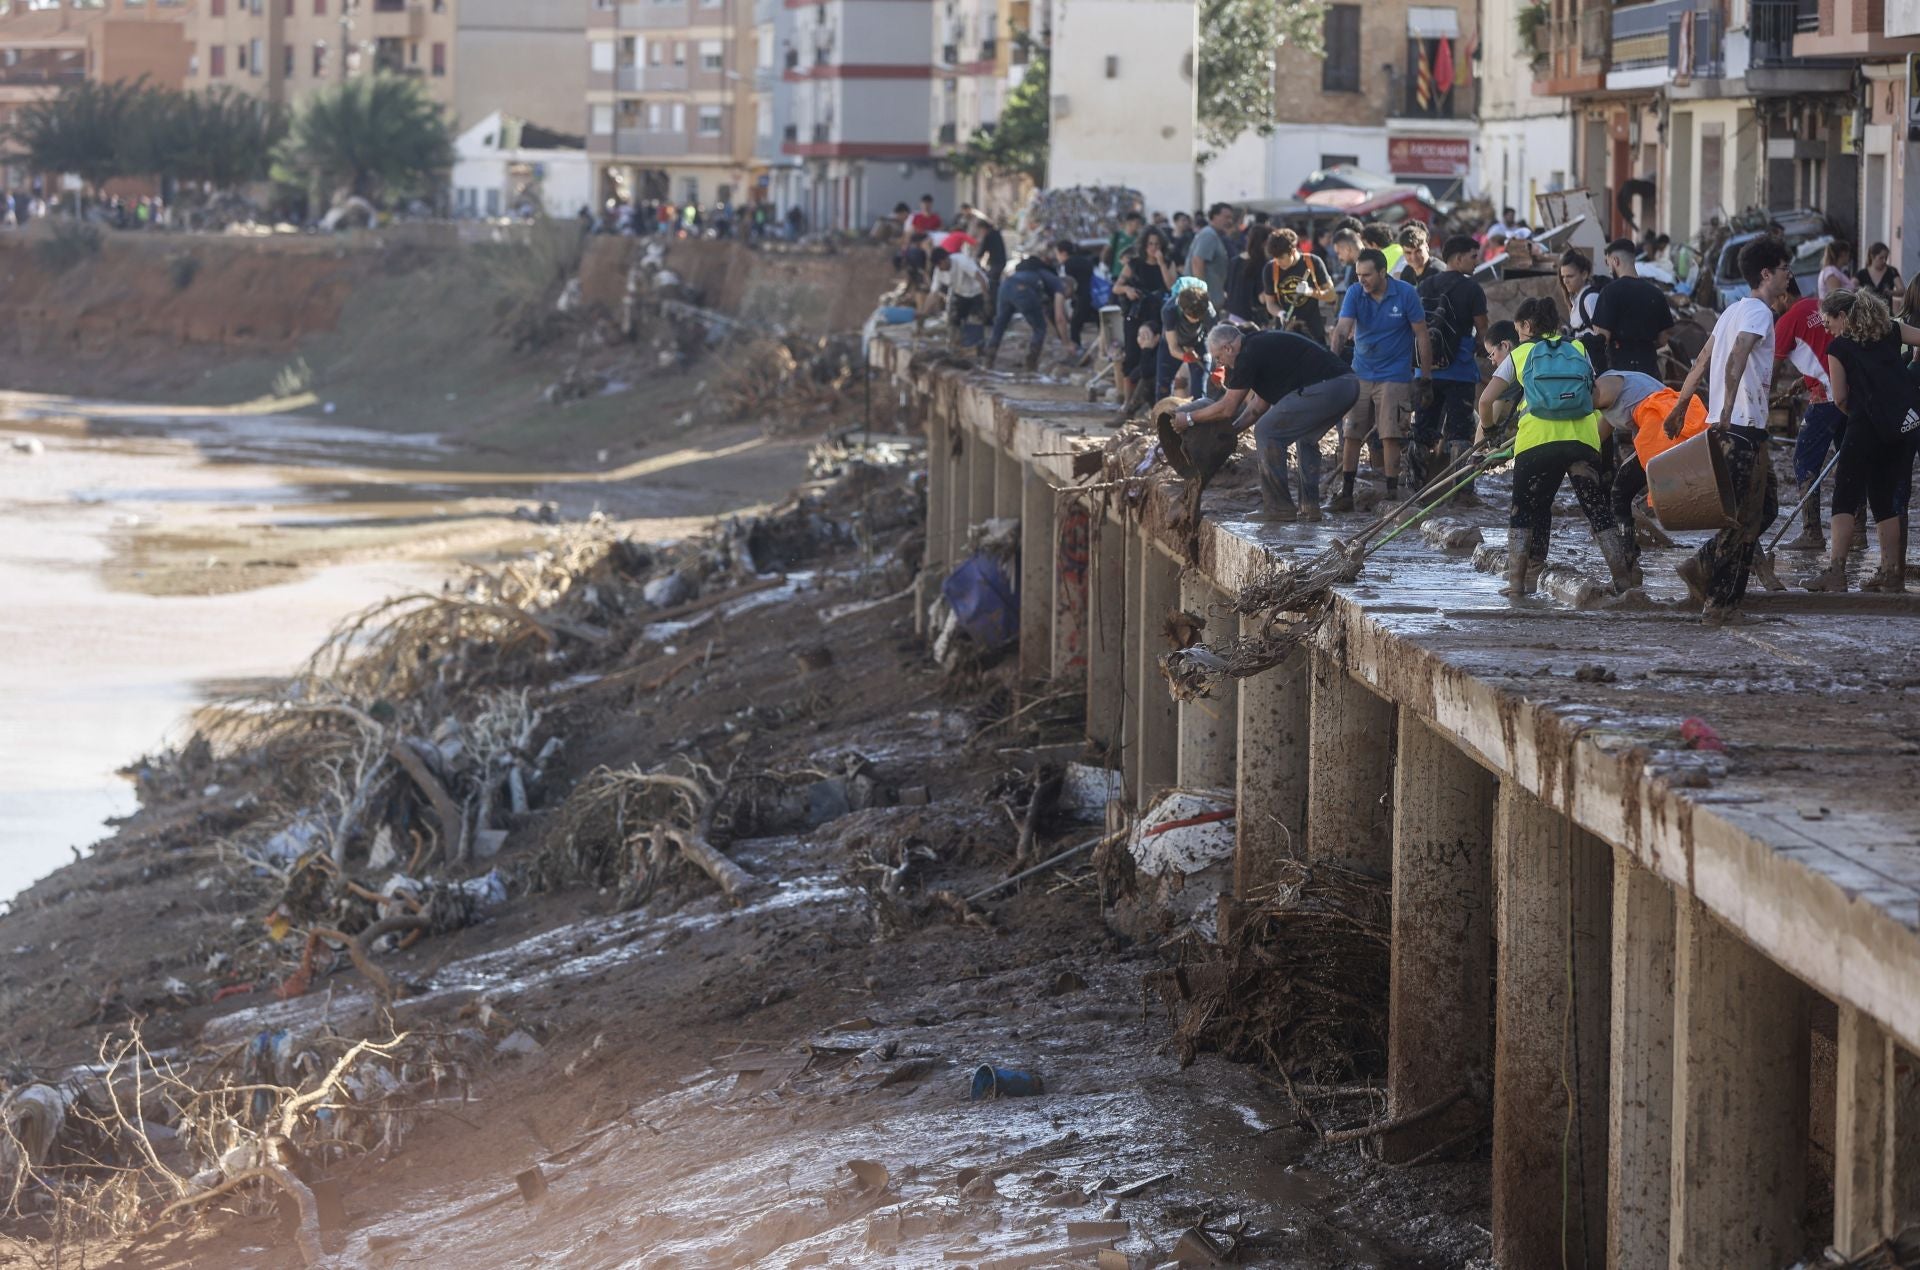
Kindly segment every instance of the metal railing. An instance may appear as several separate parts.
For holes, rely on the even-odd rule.
[[[1794,57],[1793,46],[1795,34],[1818,31],[1818,7],[1799,0],[1750,0],[1749,26],[1751,45],[1751,65],[1758,68],[1783,68],[1804,65],[1807,59]]]

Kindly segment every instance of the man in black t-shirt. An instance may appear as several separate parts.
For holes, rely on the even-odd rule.
[[[1634,371],[1661,379],[1658,350],[1675,324],[1671,308],[1658,286],[1638,276],[1635,262],[1637,251],[1631,239],[1619,239],[1607,245],[1606,259],[1615,276],[1600,293],[1594,307],[1591,329],[1607,341],[1607,363],[1609,370]]]
[[[1217,401],[1188,403],[1173,425],[1181,431],[1197,422],[1231,419],[1236,433],[1253,428],[1259,455],[1264,520],[1274,523],[1319,519],[1320,437],[1335,427],[1359,398],[1359,380],[1342,360],[1305,337],[1278,330],[1245,335],[1235,326],[1221,324],[1208,333],[1208,349],[1213,360],[1226,369],[1226,392]],[[1301,497],[1297,507],[1288,486],[1288,448],[1295,447],[1301,470]]]

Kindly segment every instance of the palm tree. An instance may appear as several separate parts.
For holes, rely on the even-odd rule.
[[[139,172],[126,166],[133,159],[126,142],[140,102],[149,91],[144,81],[137,83],[87,81],[65,87],[58,95],[23,105],[6,131],[8,138],[23,151],[30,165],[41,172],[78,174],[93,189],[116,177]]]
[[[351,79],[313,94],[293,120],[290,131],[274,152],[274,176],[283,183],[316,191],[335,191],[336,197],[357,196],[376,202],[401,199],[425,192],[453,162],[452,134],[440,106],[429,99],[417,79],[400,75],[378,74]]]

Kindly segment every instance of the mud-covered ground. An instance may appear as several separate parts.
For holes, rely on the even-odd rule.
[[[1001,794],[1036,746],[1074,735],[1071,699],[1025,710],[1004,666],[954,682],[930,666],[902,601],[826,624],[823,609],[874,592],[852,552],[806,563],[812,580],[688,634],[712,654],[657,694],[630,686],[568,715],[563,785],[601,765],[652,764],[696,744],[732,752],[732,772],[844,772],[849,754],[863,756],[880,804],[804,828],[769,817],[726,847],[760,884],[736,909],[698,875],[627,913],[604,891],[516,886],[491,920],[381,959],[414,989],[386,1022],[345,958],[304,997],[278,1002],[261,967],[292,968],[262,924],[279,888],[209,850],[243,790],[232,786],[143,813],[116,841],[36,887],[0,923],[0,1042],[10,1070],[51,1070],[88,1059],[99,1036],[137,1019],[153,1048],[218,1053],[266,1032],[464,1032],[482,1039],[471,1085],[423,1110],[399,1150],[333,1167],[345,1213],[324,1239],[338,1265],[1092,1265],[1104,1244],[1142,1267],[1166,1261],[1188,1227],[1238,1233],[1247,1265],[1460,1267],[1487,1256],[1485,1166],[1468,1159],[1398,1171],[1369,1161],[1359,1146],[1317,1148],[1283,1094],[1258,1071],[1205,1054],[1182,1070],[1168,1043],[1171,1025],[1141,987],[1161,951],[1110,929],[1092,873],[1078,860],[981,905],[987,917],[963,922],[935,894],[973,892],[1008,873],[1017,833]],[[125,1267],[298,1265],[284,1224],[262,1201],[239,1198],[117,1254]],[[983,1062],[1038,1073],[1045,1094],[972,1104],[971,1073]],[[496,865],[518,879],[553,831],[552,801],[515,827]],[[1316,1110],[1323,1124],[1354,1124],[1381,1110],[1365,1099]],[[1099,826],[1051,823],[1040,850],[1083,840]],[[884,895],[882,866],[917,860],[899,895]],[[526,1203],[514,1176],[539,1164],[549,1188]],[[879,1163],[885,1183],[860,1183],[852,1159]],[[212,1005],[215,993],[257,974],[256,988]]]

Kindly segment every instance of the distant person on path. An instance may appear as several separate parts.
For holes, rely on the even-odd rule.
[[[1615,277],[1599,294],[1591,322],[1592,329],[1607,341],[1607,363],[1610,368],[1636,371],[1660,379],[1659,348],[1675,324],[1672,312],[1663,293],[1652,283],[1637,276],[1636,251],[1631,239],[1622,238],[1607,245],[1606,260]]]
[[[1847,415],[1831,401],[1827,354],[1832,335],[1817,297],[1807,296],[1795,301],[1775,323],[1775,356],[1792,364],[1801,372],[1809,403],[1794,444],[1793,471],[1802,495],[1802,532],[1784,545],[1793,550],[1821,551],[1827,547],[1821,508],[1821,490],[1815,480],[1823,471],[1830,448],[1839,446]]]
[[[1342,449],[1342,489],[1327,509],[1333,512],[1351,512],[1361,449],[1368,435],[1377,429],[1383,448],[1387,498],[1397,497],[1403,443],[1410,433],[1414,370],[1428,371],[1428,331],[1419,295],[1411,285],[1389,276],[1386,259],[1380,251],[1370,248],[1359,253],[1356,265],[1358,280],[1344,295],[1330,350],[1338,358],[1348,341],[1354,344],[1353,368],[1359,380],[1359,396],[1347,420]]]
[[[1778,238],[1764,237],[1748,243],[1740,252],[1739,267],[1752,293],[1724,310],[1681,388],[1665,426],[1669,436],[1680,435],[1686,403],[1704,384],[1708,390],[1708,422],[1723,440],[1738,525],[1721,531],[1705,546],[1676,567],[1693,600],[1704,605],[1704,621],[1715,626],[1738,620],[1738,606],[1744,597],[1759,539],[1777,515],[1777,482],[1767,455],[1769,394],[1776,344],[1773,305],[1786,295],[1792,281],[1789,251]]]
[[[1845,240],[1835,239],[1825,249],[1822,268],[1817,278],[1817,295],[1821,300],[1837,291],[1851,288],[1852,283],[1853,245]]]
[[[1864,289],[1832,293],[1821,302],[1822,313],[1833,339],[1828,348],[1829,374],[1833,401],[1848,413],[1836,474],[1831,555],[1827,568],[1806,583],[1809,591],[1839,592],[1847,589],[1845,565],[1857,524],[1856,509],[1864,498],[1874,517],[1880,557],[1879,569],[1861,588],[1868,591],[1905,592],[1905,532],[1916,446],[1920,444],[1920,392],[1906,373],[1902,351],[1909,346],[1920,347],[1920,328],[1894,321],[1877,291]]]
[[[1184,406],[1174,425],[1180,431],[1197,422],[1233,419],[1235,433],[1254,430],[1260,465],[1263,517],[1269,524],[1319,520],[1320,439],[1352,408],[1360,393],[1360,381],[1346,365],[1325,348],[1301,336],[1281,331],[1246,333],[1229,324],[1219,324],[1207,336],[1211,359],[1226,370],[1225,392],[1216,402],[1197,401]],[[1300,467],[1300,501],[1296,505],[1288,484],[1288,449],[1295,451]]]
[[[1067,341],[1067,302],[1070,283],[1036,257],[1027,257],[1004,281],[999,291],[995,319],[983,356],[985,367],[992,369],[1009,324],[1016,315],[1024,319],[1030,331],[1030,344],[1025,363],[1027,371],[1036,370],[1040,362],[1047,328],[1051,326],[1063,342]]]
[[[1235,219],[1232,207],[1224,203],[1216,203],[1207,211],[1208,224],[1196,234],[1185,258],[1187,275],[1199,278],[1206,283],[1209,294],[1224,303],[1228,289],[1229,262],[1233,253],[1227,241]]]
[[[931,236],[943,226],[942,218],[934,209],[935,200],[931,194],[923,194],[920,199],[919,210],[911,213],[907,219],[906,228],[911,233],[925,234]]]
[[[1262,299],[1266,310],[1277,322],[1279,329],[1291,331],[1324,346],[1327,340],[1322,303],[1334,301],[1337,293],[1326,265],[1319,257],[1301,251],[1298,234],[1294,230],[1283,227],[1271,232],[1266,241],[1266,250],[1269,258],[1265,272]]]
[[[1602,373],[1608,368],[1607,341],[1594,327],[1599,298],[1605,288],[1605,280],[1593,277],[1593,261],[1582,252],[1572,248],[1561,256],[1557,272],[1568,308],[1567,333],[1582,344],[1597,372]]]
[[[1184,394],[1193,398],[1208,394],[1210,380],[1206,338],[1220,317],[1204,281],[1188,275],[1177,280],[1171,295],[1162,308],[1160,318],[1163,337],[1158,356],[1155,396],[1164,397],[1178,391],[1175,383],[1184,377]]]
[[[1664,424],[1676,401],[1678,393],[1656,378],[1632,371],[1606,371],[1597,376],[1594,395],[1604,423],[1611,432],[1619,455],[1610,486],[1610,505],[1615,523],[1621,528],[1629,562],[1637,568],[1640,554],[1635,528],[1634,506],[1647,487],[1646,464],[1675,444],[1705,430],[1707,423],[1705,405],[1696,398],[1687,404],[1684,425],[1678,437],[1667,437]]]
[[[1266,245],[1272,231],[1269,225],[1255,223],[1247,232],[1245,249],[1231,259],[1226,296],[1226,311],[1229,316],[1250,326],[1265,327],[1270,320],[1261,299],[1265,267],[1267,262]]]
[[[1489,329],[1488,305],[1483,287],[1470,276],[1478,264],[1479,245],[1468,235],[1457,235],[1448,239],[1442,248],[1445,268],[1432,271],[1416,287],[1432,341],[1430,382],[1414,414],[1413,437],[1423,455],[1425,471],[1437,473],[1467,453],[1475,433],[1475,403],[1479,386],[1479,371],[1474,351]],[[1454,498],[1455,505],[1473,507],[1481,503],[1471,481]],[[1419,248],[1425,254],[1424,237]]]
[[[945,311],[950,345],[957,347],[970,341],[965,339],[967,324],[983,322],[985,314],[986,277],[978,262],[964,253],[953,253],[937,247],[931,254],[933,274],[929,294],[930,301],[946,295]]]
[[[1876,291],[1890,306],[1901,290],[1901,277],[1899,271],[1890,264],[1890,249],[1888,244],[1877,242],[1868,247],[1867,264],[1854,275],[1854,281],[1859,289]]]
[[[1396,238],[1403,254],[1396,276],[1418,288],[1426,280],[1447,272],[1447,267],[1430,253],[1429,231],[1424,224],[1414,221],[1402,226]]]

